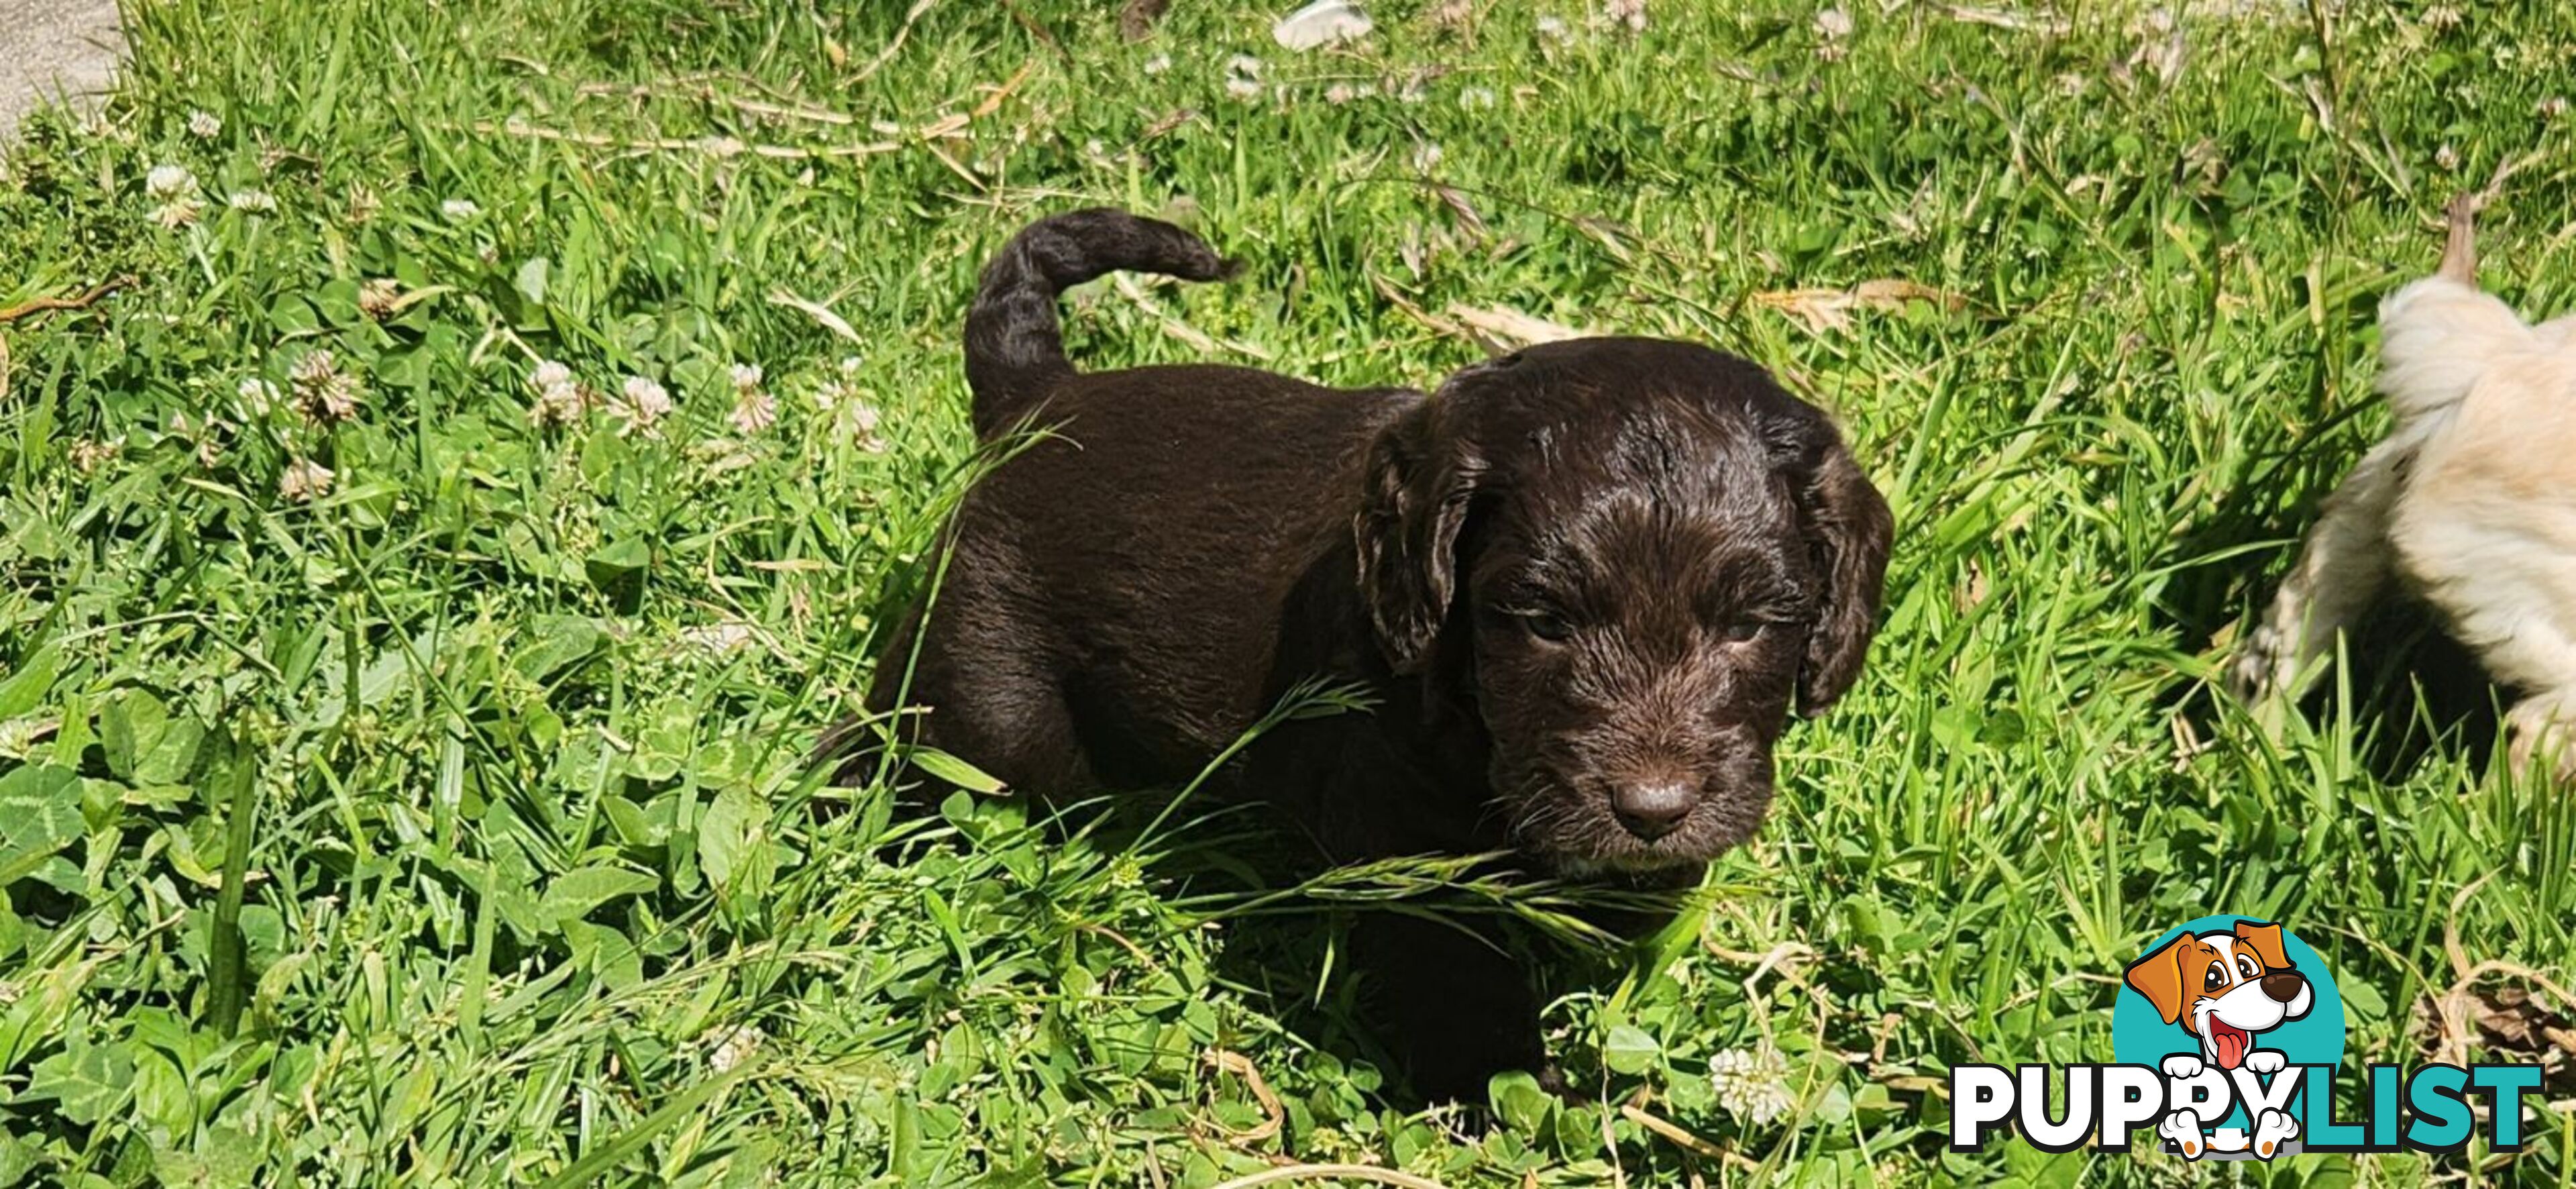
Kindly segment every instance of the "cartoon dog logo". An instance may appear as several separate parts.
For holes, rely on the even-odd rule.
[[[2209,1067],[2231,1072],[2240,1066],[2262,1075],[2275,1074],[2288,1063],[2283,1052],[2256,1047],[2259,1035],[2307,1015],[2315,1000],[2309,981],[2287,957],[2278,924],[2240,921],[2229,930],[2182,934],[2127,967],[2124,980],[2151,1003],[2166,1023],[2177,1025],[2199,1042],[2200,1055],[2174,1054],[2162,1061],[2163,1072],[2174,1078],[2196,1077]],[[2252,1147],[2266,1158],[2297,1133],[2296,1123],[2282,1111],[2267,1110],[2255,1121]],[[2191,1112],[2175,1111],[2160,1129],[2189,1157],[2196,1158],[2211,1146]]]

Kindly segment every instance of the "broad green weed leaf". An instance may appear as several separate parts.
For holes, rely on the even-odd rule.
[[[94,1125],[122,1110],[131,1094],[135,1064],[122,1044],[77,1044],[36,1064],[22,1099],[55,1101],[62,1116],[82,1126]]]
[[[1539,1135],[1556,1100],[1526,1071],[1514,1070],[1495,1075],[1489,1082],[1489,1100],[1495,1112],[1513,1131],[1525,1135]]]
[[[81,778],[73,771],[54,766],[24,766],[0,777],[0,887],[23,877],[84,833]]]
[[[659,887],[658,877],[616,867],[593,865],[573,869],[556,878],[548,887],[541,901],[541,912],[550,921],[560,922],[580,919],[607,902],[626,896],[649,892]]]
[[[1610,1029],[1602,1050],[1604,1059],[1611,1069],[1619,1073],[1633,1075],[1647,1072],[1657,1064],[1661,1056],[1661,1047],[1654,1037],[1633,1025],[1619,1024]]]
[[[512,659],[512,667],[523,676],[542,682],[596,654],[605,643],[606,635],[596,622],[586,617],[555,615],[537,617],[533,631]]]
[[[713,887],[740,895],[757,897],[765,891],[775,864],[775,850],[768,838],[769,813],[767,806],[746,790],[732,787],[719,794],[700,819],[698,830],[700,867]]]

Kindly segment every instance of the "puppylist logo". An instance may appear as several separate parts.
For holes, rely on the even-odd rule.
[[[2342,997],[2319,955],[2279,923],[2217,915],[2190,922],[2165,934],[2125,968],[2113,1015],[2114,1063],[2097,1065],[1958,1065],[1950,1072],[1951,1148],[1972,1153],[2010,1132],[2045,1151],[2067,1151],[2091,1143],[2107,1151],[2127,1151],[2137,1131],[2149,1131],[2158,1149],[2191,1160],[2273,1159],[2302,1152],[2449,1151],[2464,1147],[2481,1125],[2471,1098],[2486,1098],[2485,1134],[2494,1151],[2518,1151],[2523,1141],[2522,1099],[2539,1091],[2543,1072],[2538,1065],[2370,1066],[2366,1087],[2339,1104],[2335,1084],[2346,1038]],[[2346,1121],[2344,1110],[2365,1107],[2360,1121]]]

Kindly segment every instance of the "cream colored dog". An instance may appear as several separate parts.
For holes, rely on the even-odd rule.
[[[2472,222],[2479,199],[2464,194],[2449,205],[2449,239],[2437,273],[2406,286],[2382,303],[2380,391],[2389,402],[2395,426],[2332,494],[2296,565],[2234,663],[2231,683],[2250,700],[2296,696],[2341,632],[2361,617],[2393,574],[2445,615],[2457,637],[2480,657],[2490,676],[2522,695],[2508,715],[2515,766],[2524,768],[2550,735],[2576,722],[2576,315],[2534,326],[2477,286]],[[2576,771],[2576,748],[2550,743],[2562,775]]]

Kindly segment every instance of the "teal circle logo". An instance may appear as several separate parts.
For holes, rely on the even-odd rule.
[[[2179,1069],[2231,1075],[2241,1069],[2268,1076],[2286,1066],[2339,1066],[2347,1036],[2343,1001],[2330,972],[2314,949],[2279,924],[2241,916],[2210,916],[2193,920],[2162,935],[2125,969],[2113,1013],[2113,1053],[2119,1063],[2151,1066],[2173,1076]],[[2256,1131],[2241,1104],[2228,1113],[2209,1142],[2223,1144]],[[2290,1109],[2294,1119],[2307,1091],[2303,1084]]]

